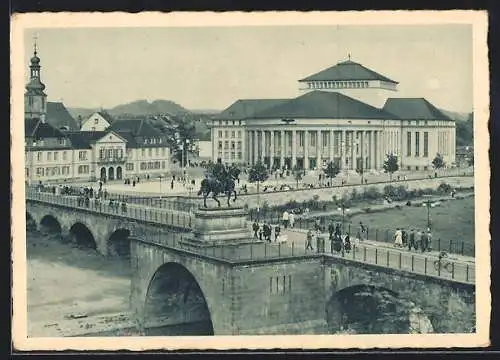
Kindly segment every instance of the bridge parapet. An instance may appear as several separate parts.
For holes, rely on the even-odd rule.
[[[166,209],[150,208],[132,204],[120,205],[117,202],[116,205],[111,205],[107,202],[94,199],[90,199],[87,203],[81,200],[76,196],[51,194],[53,193],[40,192],[30,189],[26,193],[26,201],[35,201],[74,209],[78,209],[97,213],[117,216],[130,219],[185,229],[190,229],[192,225],[193,215],[189,213]]]

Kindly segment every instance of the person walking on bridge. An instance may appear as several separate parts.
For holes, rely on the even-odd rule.
[[[311,229],[309,229],[307,233],[306,244],[306,246],[305,250],[307,251],[308,249],[313,250],[312,241],[313,237],[313,233]]]
[[[402,242],[402,233],[400,229],[398,227],[394,235],[394,246],[397,247],[402,247],[403,243]]]
[[[284,226],[285,230],[286,229],[288,228],[289,220],[289,215],[288,211],[285,210],[282,215],[282,219]]]

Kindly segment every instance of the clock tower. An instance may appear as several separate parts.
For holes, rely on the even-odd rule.
[[[46,100],[47,96],[44,91],[45,86],[40,79],[40,59],[37,55],[37,47],[35,41],[34,48],[34,54],[30,61],[30,78],[29,82],[26,86],[25,99],[25,118],[37,118],[45,122],[46,108]]]

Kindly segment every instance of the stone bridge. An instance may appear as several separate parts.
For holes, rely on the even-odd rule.
[[[154,221],[154,216],[142,220],[130,215],[93,211],[89,209],[27,198],[27,213],[37,224],[74,235],[81,244],[93,239],[96,249],[103,254],[122,251],[129,255],[132,272],[130,303],[139,328],[147,335],[323,334],[343,331],[351,322],[372,319],[371,325],[366,325],[365,331],[370,332],[389,322],[387,317],[373,318],[374,314],[383,313],[406,329],[410,323],[410,313],[416,311],[428,318],[435,332],[472,332],[475,326],[475,289],[473,271],[474,266],[464,268],[458,263],[453,265],[456,272],[447,275],[428,271],[425,259],[425,272],[411,260],[400,255],[375,253],[375,263],[369,261],[372,249],[361,247],[349,258],[318,252],[295,251],[287,245],[266,244],[252,239],[247,226],[246,213],[243,209],[200,209],[195,212],[191,231],[177,223]],[[121,250],[111,244],[128,239]],[[380,256],[388,261],[376,261]]]

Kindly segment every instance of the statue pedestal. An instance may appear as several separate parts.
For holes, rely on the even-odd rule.
[[[194,221],[193,230],[190,238],[184,240],[184,245],[197,248],[202,247],[225,246],[237,246],[246,244],[255,243],[247,221],[248,211],[240,207],[241,208],[201,208],[193,212],[195,216]]]

